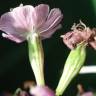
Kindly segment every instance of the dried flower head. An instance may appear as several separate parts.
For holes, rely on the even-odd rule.
[[[1,34],[4,35],[2,36],[18,43],[19,43],[27,39],[28,39],[28,38],[32,33],[36,32],[40,35],[42,39],[45,38],[49,38],[55,31],[61,27],[61,24],[59,24],[62,19],[63,16],[61,12],[58,8],[56,8],[52,9],[49,13],[49,6],[45,4],[41,4],[35,7],[34,7],[30,5],[27,5],[23,6],[22,4],[18,7],[14,8],[9,11],[11,12],[8,12],[2,15],[0,19],[0,30],[4,31],[5,33]]]
[[[82,22],[80,20],[80,23],[76,25],[76,24],[73,25],[71,29],[72,31],[69,32],[64,35],[61,35],[61,36],[63,39],[63,41],[67,46],[68,47],[71,49],[75,48],[79,43],[84,42],[86,42],[83,44],[88,45],[88,44],[91,45],[95,50],[96,48],[96,29],[95,28],[91,29],[89,27],[85,27],[87,26]]]

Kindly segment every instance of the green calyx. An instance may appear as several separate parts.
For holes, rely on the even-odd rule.
[[[44,74],[43,70],[44,62],[44,55],[42,45],[41,38],[40,40],[39,34],[35,33],[31,34],[28,38],[28,45],[29,49],[28,47],[29,51],[29,58],[31,65],[32,68],[34,73],[37,84],[37,85],[41,85],[39,86],[44,85]]]
[[[84,63],[86,56],[86,46],[84,42],[83,42],[79,44],[78,45],[78,46],[70,52],[68,57],[65,63],[64,67],[63,72],[58,85],[56,89],[56,96],[61,96],[68,86],[71,81],[79,72]]]

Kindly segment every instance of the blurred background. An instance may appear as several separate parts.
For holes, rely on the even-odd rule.
[[[63,69],[64,63],[70,51],[63,43],[62,39],[59,36],[69,31],[74,22],[77,23],[81,20],[88,26],[90,26],[90,28],[96,27],[96,0],[0,0],[0,16],[4,13],[9,11],[10,9],[20,5],[22,3],[25,5],[31,5],[35,6],[42,3],[47,4],[50,6],[50,9],[56,7],[56,8],[60,8],[64,16],[64,17],[61,23],[62,23],[63,28],[55,32],[55,34],[49,39],[42,41],[43,43],[45,58],[45,64],[44,68],[45,74],[46,84],[55,90],[55,89],[57,85]],[[19,87],[22,87],[23,82],[27,81],[28,80],[35,80],[34,77],[33,72],[31,69],[30,63],[29,62],[28,55],[27,42],[24,42],[20,44],[16,44],[16,43],[1,37],[2,32],[0,32],[0,92],[6,91],[13,92]],[[75,96],[77,93],[77,86],[78,84],[82,84],[85,90],[86,91],[91,90],[95,90],[96,88],[96,74],[85,74],[81,75],[79,74],[70,84],[65,93],[65,96]],[[96,63],[96,53],[94,49],[90,48],[90,45],[87,49],[87,56],[86,60],[85,65],[95,65]]]

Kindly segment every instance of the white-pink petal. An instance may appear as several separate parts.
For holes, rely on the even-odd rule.
[[[41,33],[41,39],[43,39],[50,38],[56,30],[60,29],[62,27],[60,23],[59,25],[54,28],[51,29],[47,31]]]
[[[39,28],[45,23],[49,13],[49,6],[45,4],[41,4],[35,7],[36,14],[38,18],[37,19],[37,26],[36,24],[37,28]]]
[[[56,8],[55,8],[51,10],[47,19],[44,25],[40,28],[40,32],[42,33],[47,31],[55,27],[59,24],[63,17],[63,15],[62,15],[60,10]]]
[[[17,37],[9,34],[2,33],[2,36],[11,40],[16,42],[17,43],[21,43],[23,40],[24,42],[24,40],[20,38],[15,38]]]

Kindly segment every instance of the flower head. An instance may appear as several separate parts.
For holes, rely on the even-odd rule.
[[[55,96],[55,94],[51,89],[46,86],[38,86],[31,88],[30,93],[35,96]]]
[[[95,50],[96,48],[96,29],[95,28],[91,29],[89,27],[85,27],[87,26],[82,22],[80,20],[80,23],[76,25],[76,24],[73,25],[71,29],[72,29],[72,31],[67,33],[66,34],[61,36],[63,38],[63,42],[71,49],[75,48],[77,45],[78,44],[82,42],[85,42],[86,45],[90,44],[88,45],[91,45]]]
[[[22,42],[27,39],[30,35],[31,34],[35,32],[36,32],[40,35],[42,39],[45,38],[49,38],[55,31],[61,27],[61,25],[59,24],[62,19],[63,16],[61,12],[58,8],[56,8],[52,9],[49,13],[49,6],[45,4],[41,4],[35,7],[31,6],[32,5],[27,5],[25,6],[21,5],[18,7],[14,8],[9,12],[6,13],[1,16],[0,21],[0,30],[4,31],[5,33],[1,34],[3,35],[3,37],[13,40],[12,41],[18,42],[18,43]]]
[[[94,96],[92,92],[88,91],[90,92],[86,92],[80,96]]]

